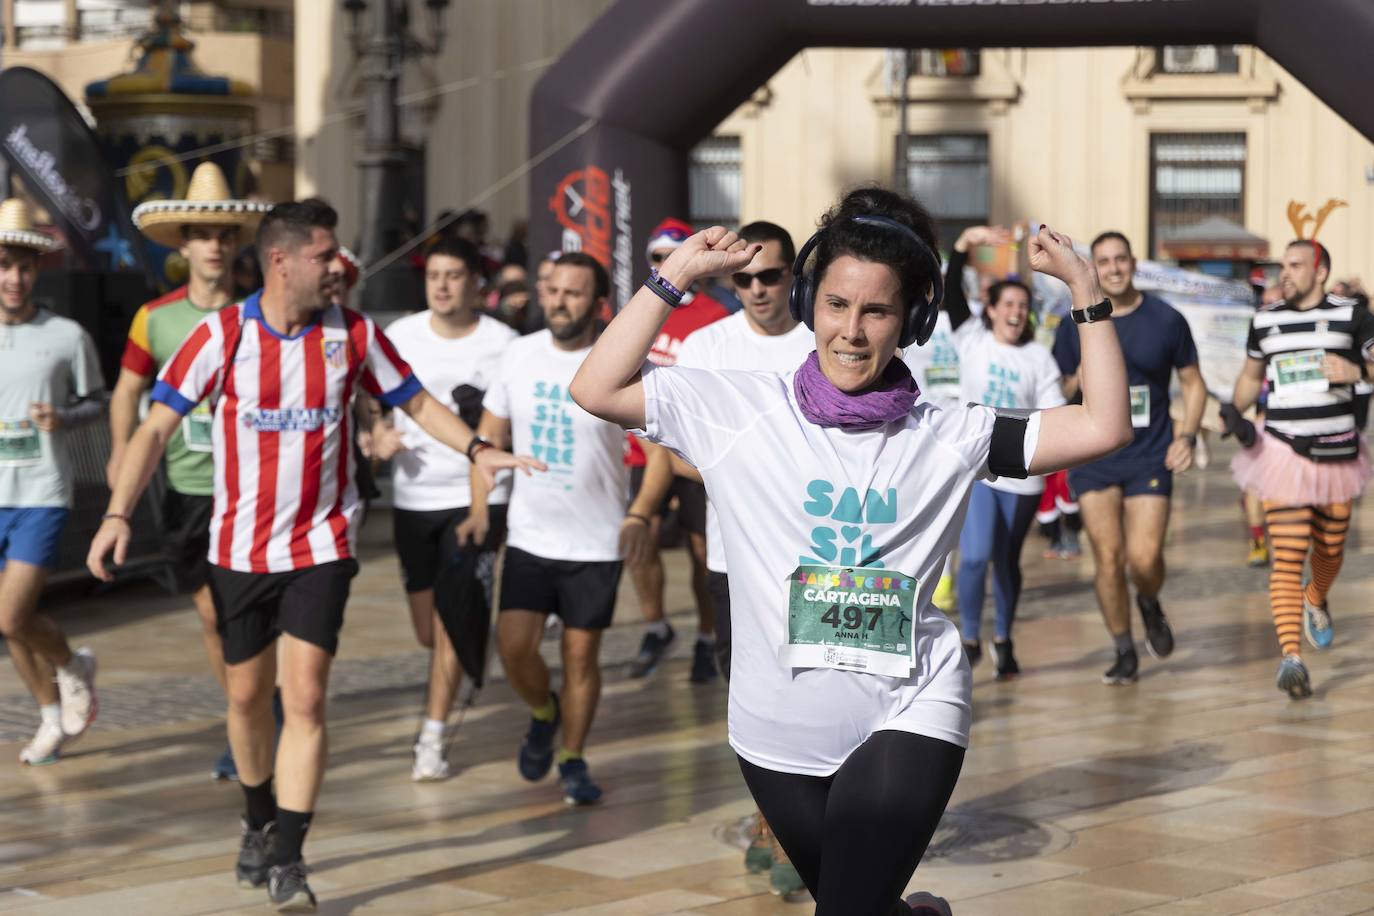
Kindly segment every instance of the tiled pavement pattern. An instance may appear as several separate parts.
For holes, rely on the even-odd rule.
[[[1308,653],[1317,696],[1293,705],[1272,687],[1277,655],[1264,597],[1264,573],[1243,568],[1243,526],[1225,472],[1215,467],[1178,483],[1166,602],[1180,646],[1167,662],[1142,657],[1142,680],[1130,689],[1098,684],[1111,653],[1092,601],[1089,564],[1041,561],[1036,537],[1027,546],[1027,591],[1016,642],[1026,676],[1014,684],[995,684],[985,666],[975,670],[975,736],[953,804],[913,884],[949,896],[958,914],[1374,913],[1374,588],[1373,521],[1361,510],[1347,565],[1333,597],[1338,642],[1327,654]],[[393,563],[384,556],[388,520],[379,514],[367,528],[367,560],[354,588],[331,700],[331,767],[307,850],[324,913],[802,913],[810,910],[769,897],[765,878],[747,875],[729,837],[751,808],[724,739],[724,690],[685,683],[692,624],[679,613],[676,659],[645,682],[611,671],[588,757],[608,796],[593,811],[566,808],[551,783],[528,785],[516,776],[512,759],[526,715],[499,679],[468,713],[450,756],[457,776],[447,783],[417,786],[407,778],[425,660],[414,648]],[[31,913],[267,913],[261,893],[237,891],[231,879],[238,791],[209,781],[209,765],[223,743],[222,704],[204,674],[196,622],[183,602],[135,586],[57,608],[63,623],[101,655],[102,721],[56,766],[29,770],[14,763],[17,744],[0,745],[0,909]],[[0,669],[0,737],[9,741],[32,726],[34,713],[8,665]],[[623,600],[607,645],[608,661],[627,661],[639,640],[632,600]],[[687,607],[681,553],[670,567],[672,607]]]

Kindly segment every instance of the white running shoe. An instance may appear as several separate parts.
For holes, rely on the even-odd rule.
[[[70,673],[58,668],[56,677],[61,703],[61,728],[68,738],[75,738],[84,732],[97,716],[98,706],[94,685],[97,663],[94,654],[87,648],[83,647],[74,652],[69,667],[73,669]]]
[[[445,749],[442,736],[430,733],[422,733],[414,746],[414,761],[412,771],[412,779],[417,782],[446,780],[450,775],[450,768],[445,756]]]
[[[45,721],[41,723],[33,739],[20,751],[19,758],[22,763],[32,766],[39,766],[54,763],[60,758],[60,748],[67,738],[59,724]]]

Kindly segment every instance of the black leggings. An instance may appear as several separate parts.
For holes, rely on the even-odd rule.
[[[739,758],[742,774],[766,821],[817,902],[816,916],[885,916],[910,912],[900,900],[934,833],[955,786],[966,751],[946,741],[905,732],[879,730],[852,752],[835,774],[824,778],[766,770]]]

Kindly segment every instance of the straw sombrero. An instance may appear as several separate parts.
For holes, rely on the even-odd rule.
[[[184,200],[161,200],[142,203],[133,211],[132,220],[136,227],[153,242],[176,250],[183,242],[181,227],[187,225],[216,226],[237,225],[245,234],[253,232],[264,215],[270,208],[269,204],[232,198],[230,189],[220,168],[212,162],[204,162],[194,170]]]
[[[35,229],[26,202],[17,198],[9,198],[0,203],[0,245],[26,248],[42,253],[54,251],[62,247],[61,242]]]

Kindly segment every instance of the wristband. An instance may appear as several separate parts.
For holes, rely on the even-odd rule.
[[[1082,324],[1088,324],[1108,318],[1112,315],[1113,307],[1110,299],[1105,299],[1083,309],[1071,309],[1070,315],[1075,323]]]
[[[1197,442],[1197,437],[1195,434],[1181,433],[1175,438],[1188,441],[1191,447],[1196,448]]]
[[[644,285],[657,295],[672,308],[680,306],[685,294],[669,281],[660,275],[656,267],[651,272]]]
[[[121,513],[106,513],[101,516],[101,521],[115,519],[121,520],[127,524],[131,524],[129,517],[125,514]]]
[[[477,451],[492,447],[492,444],[487,440],[475,434],[465,451],[465,455],[470,462],[473,462]]]
[[[635,520],[643,523],[647,526],[651,526],[651,520],[646,516],[639,513],[631,512],[626,512],[626,520]]]

